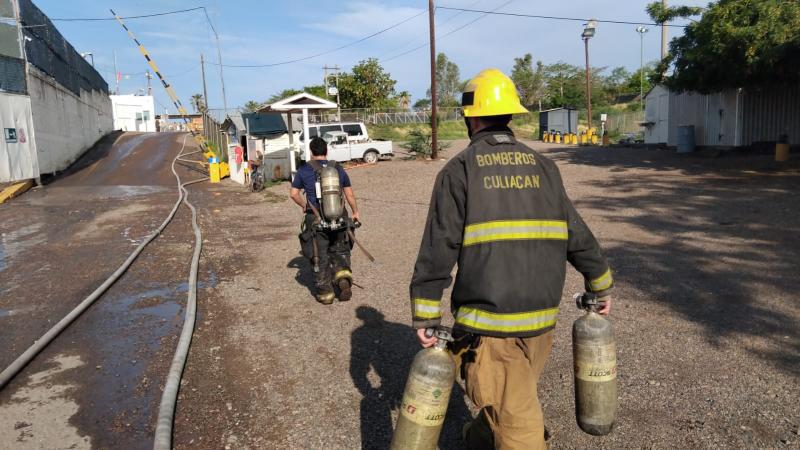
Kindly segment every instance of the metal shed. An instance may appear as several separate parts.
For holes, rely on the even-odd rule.
[[[544,131],[566,133],[577,133],[578,129],[578,111],[570,107],[561,107],[540,112],[539,121],[539,139],[542,139]]]

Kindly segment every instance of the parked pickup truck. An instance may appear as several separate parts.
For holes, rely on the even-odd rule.
[[[340,131],[329,131],[324,134],[323,138],[328,144],[328,159],[340,162],[344,162],[356,159],[363,159],[365,163],[373,164],[377,163],[380,157],[389,157],[393,156],[392,141],[377,141],[369,140],[361,142],[353,142],[348,140],[348,133]]]

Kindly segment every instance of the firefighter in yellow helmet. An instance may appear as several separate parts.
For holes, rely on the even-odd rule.
[[[449,161],[437,176],[423,237],[410,288],[414,327],[422,347],[431,347],[437,340],[425,336],[425,329],[438,326],[442,316],[440,303],[443,291],[452,282],[451,271],[458,264],[451,301],[456,339],[454,350],[458,354],[467,394],[480,409],[478,417],[463,428],[468,449],[545,449],[543,416],[537,394],[537,384],[550,350],[568,261],[584,276],[586,290],[604,298],[603,314],[609,314],[611,303],[609,294],[613,284],[611,272],[598,243],[567,197],[558,169],[554,163],[518,141],[508,126],[513,114],[526,113],[512,81],[498,69],[486,69],[468,83],[462,98],[462,106],[471,141],[468,147]]]

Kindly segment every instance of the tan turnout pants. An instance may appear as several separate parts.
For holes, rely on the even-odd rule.
[[[545,449],[543,414],[537,395],[538,380],[551,350],[553,335],[552,330],[541,335],[529,338],[498,338],[482,336],[476,348],[470,350],[462,357],[467,396],[482,410],[468,429],[466,439],[467,448],[473,450],[496,449],[509,450],[523,449],[528,450]]]

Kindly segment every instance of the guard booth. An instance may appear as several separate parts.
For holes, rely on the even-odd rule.
[[[561,107],[540,112],[539,121],[539,139],[543,140],[543,134],[546,130],[551,133],[560,132],[562,135],[566,133],[578,133],[578,111],[570,107]]]
[[[305,156],[304,160],[310,160],[310,139],[306,138],[298,144],[303,147],[300,149],[295,141],[292,116],[298,114],[302,114],[303,131],[302,136],[306,137],[309,136],[309,110],[318,111],[336,109],[338,104],[303,92],[265,106],[257,112],[261,114],[269,114],[282,113],[287,115],[289,145],[286,149],[287,154],[285,158],[281,154],[280,159],[288,159],[291,176],[293,177],[296,172],[297,167],[296,154],[297,150],[302,151]]]

